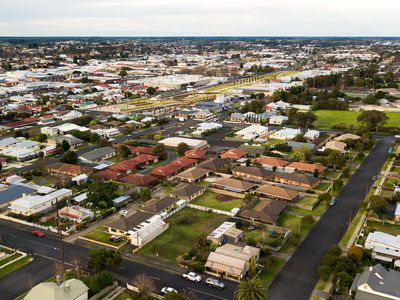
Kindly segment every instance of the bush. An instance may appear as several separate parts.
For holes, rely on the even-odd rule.
[[[347,253],[347,256],[351,259],[356,262],[361,262],[363,258],[364,254],[364,250],[361,248],[353,245],[353,246],[350,247]]]
[[[204,267],[203,263],[199,263],[201,262],[197,263],[192,266],[192,270],[197,273],[202,273],[204,271]]]

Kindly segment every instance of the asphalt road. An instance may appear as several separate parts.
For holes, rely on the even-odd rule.
[[[37,238],[31,235],[31,228],[10,222],[1,220],[0,227],[1,243],[8,246],[33,254],[35,258],[33,262],[22,268],[0,279],[1,300],[13,299],[26,291],[30,285],[30,281],[34,285],[53,275],[55,261],[59,261],[60,256],[59,243],[55,236],[51,234],[47,234],[45,238]],[[129,260],[123,259],[120,267],[112,270],[115,277],[123,282],[131,282],[135,275],[145,273],[153,279],[158,290],[165,286],[169,286],[181,291],[185,289],[194,293],[198,299],[225,300],[233,299],[234,292],[236,284],[232,282],[224,281],[226,285],[225,289],[221,291],[207,286],[202,283],[194,283],[183,279],[181,275],[134,262]],[[74,256],[80,259],[82,266],[87,266],[87,260],[89,249],[74,244],[64,243],[65,255],[65,261],[69,263]]]
[[[318,279],[317,269],[321,262],[323,257],[329,248],[333,245],[338,244],[349,226],[350,216],[354,217],[357,212],[359,202],[364,199],[372,184],[371,178],[379,172],[386,159],[388,148],[395,142],[389,138],[379,141],[371,152],[338,195],[336,199],[337,203],[334,207],[330,207],[314,227],[272,283],[267,291],[267,299],[280,300],[308,300]]]

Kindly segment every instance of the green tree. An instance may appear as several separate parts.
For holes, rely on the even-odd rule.
[[[330,151],[328,155],[326,160],[328,164],[334,167],[334,171],[335,170],[343,165],[343,161],[344,161],[343,155],[339,154],[341,153],[337,151]]]
[[[186,143],[182,142],[180,143],[179,143],[177,147],[177,151],[180,156],[183,156],[185,152],[189,150],[189,146]]]
[[[370,209],[379,214],[383,212],[386,208],[387,206],[387,202],[384,197],[377,195],[372,195],[369,199],[369,201]]]
[[[295,161],[299,161],[304,162],[309,161],[311,158],[311,151],[309,148],[305,147],[300,147],[300,148],[294,151],[290,158]]]
[[[236,292],[236,300],[263,300],[265,296],[264,295],[264,288],[260,281],[256,278],[252,278],[242,281],[238,286]]]
[[[138,198],[143,201],[147,201],[147,200],[151,199],[151,192],[149,188],[145,188],[141,190],[138,194]]]
[[[146,91],[148,95],[149,94],[151,96],[155,95],[157,93],[157,89],[153,87],[148,87]]]
[[[350,247],[347,253],[347,256],[355,262],[361,262],[363,258],[364,254],[364,250],[361,248],[353,245],[353,246]]]
[[[166,150],[164,145],[160,144],[159,144],[153,148],[153,155],[158,156],[160,160],[163,160],[167,158],[168,156],[168,154]]]
[[[89,252],[88,267],[90,269],[97,273],[98,273],[102,271],[111,269],[111,268],[119,266],[121,262],[121,255],[117,252],[113,250],[101,249],[94,249]]]
[[[112,199],[113,200],[116,196],[116,192],[118,188],[114,183],[110,182],[94,182],[89,185],[87,194],[88,198],[88,200],[94,204],[95,206],[99,206],[100,202],[104,201],[107,205],[109,207],[113,205]],[[104,203],[100,206],[104,207]]]
[[[121,147],[119,149],[119,153],[121,157],[121,158],[125,159],[129,157],[131,155],[131,151],[130,150],[127,146],[123,145],[121,145]]]
[[[78,156],[76,152],[74,151],[68,151],[64,153],[60,159],[61,162],[66,163],[72,164],[76,164],[78,160]]]
[[[370,111],[362,111],[358,117],[357,116],[357,120],[363,127],[363,128],[369,131],[377,131],[379,127],[380,127],[386,124],[386,123],[389,119],[385,113],[380,111],[372,110]]]
[[[119,76],[123,78],[127,76],[128,74],[126,70],[124,69],[123,69],[119,72]]]
[[[68,141],[64,140],[62,140],[61,147],[63,151],[64,152],[68,151],[70,149],[70,145]]]
[[[45,134],[40,134],[38,137],[38,141],[41,143],[43,143],[47,141],[47,135]]]

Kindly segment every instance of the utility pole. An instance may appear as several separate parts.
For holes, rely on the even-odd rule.
[[[56,200],[56,215],[57,227],[57,231],[59,239],[60,247],[61,268],[62,280],[64,280],[65,274],[65,266],[64,249],[62,232],[60,223],[60,219],[58,207],[58,200]]]

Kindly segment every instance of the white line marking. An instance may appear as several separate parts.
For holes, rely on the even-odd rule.
[[[160,280],[162,279],[152,276],[149,277],[152,278],[156,280]]]

